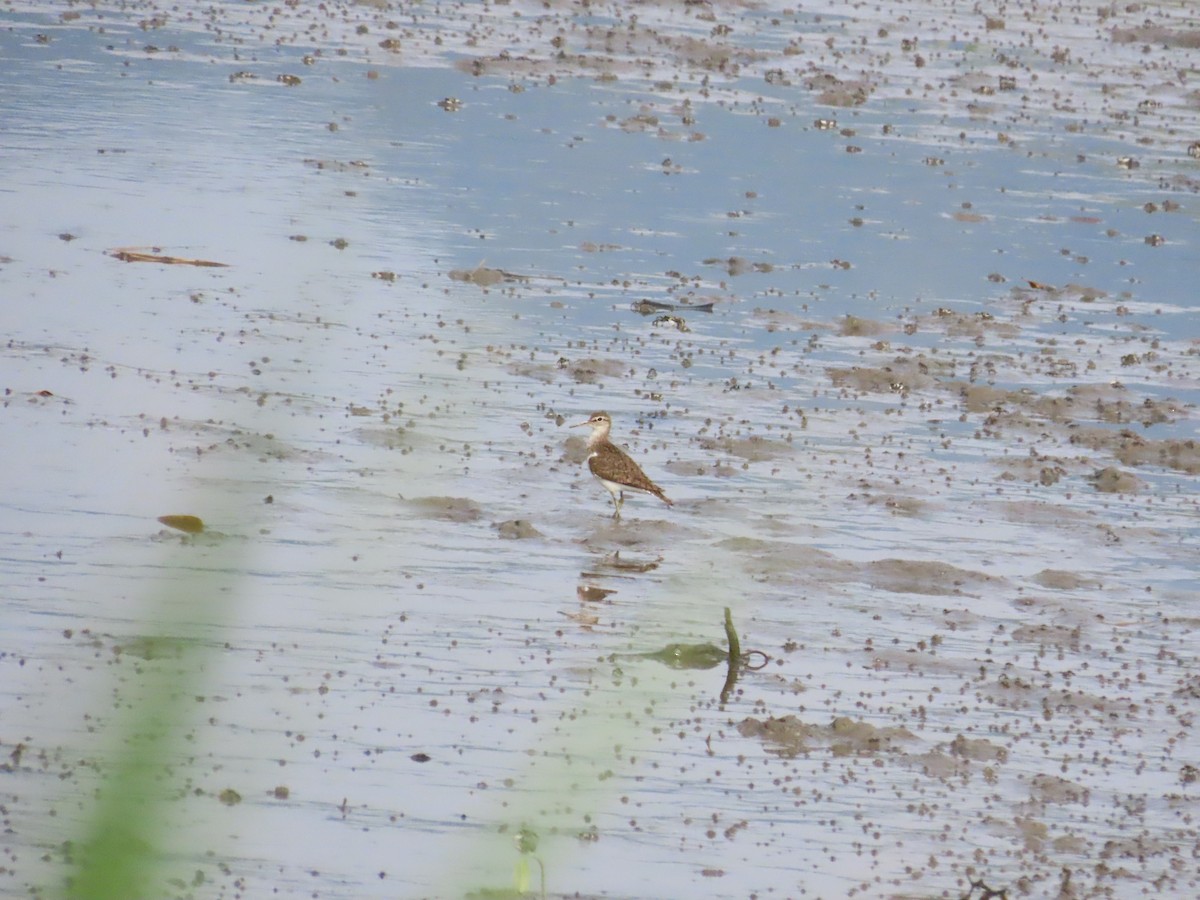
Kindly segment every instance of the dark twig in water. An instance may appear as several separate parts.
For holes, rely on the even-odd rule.
[[[729,657],[732,663],[733,660],[741,661],[741,655],[740,640],[734,627],[730,608],[726,607],[724,611],[724,619],[725,629],[729,647]]]
[[[742,663],[740,641],[734,626],[730,609],[726,607],[724,611],[724,618],[725,628],[728,644],[728,663],[727,676],[720,694],[720,700],[722,704],[726,703],[736,683]]]
[[[721,702],[726,703],[736,683],[739,674],[742,669],[754,671],[764,668],[770,660],[770,656],[759,649],[742,653],[739,637],[733,625],[731,610],[726,606],[724,623],[728,644],[728,653],[727,658],[728,670],[726,680],[720,695]]]
[[[752,671],[758,671],[765,667],[770,661],[770,656],[764,652],[759,650],[752,650],[746,652],[741,658],[743,668]],[[751,658],[756,661],[750,662]]]

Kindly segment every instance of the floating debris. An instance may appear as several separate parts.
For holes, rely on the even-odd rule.
[[[577,588],[577,595],[580,600],[586,602],[602,602],[617,591],[614,589],[608,589],[590,585],[579,585]]]
[[[218,798],[221,803],[227,806],[234,806],[242,803],[242,796],[235,790],[231,788],[226,788],[219,793]]]
[[[160,248],[152,247],[153,253],[145,252],[137,248],[121,248],[108,251],[108,255],[125,262],[151,262],[172,265],[187,265],[201,267],[229,267],[226,263],[201,259],[180,257],[161,254]]]
[[[499,269],[491,268],[480,265],[474,269],[468,270],[458,269],[449,271],[449,277],[453,280],[472,283],[482,287],[487,287],[502,282],[529,282],[529,277]]]
[[[643,315],[650,315],[662,312],[670,312],[680,310],[686,310],[698,312],[713,312],[715,304],[711,301],[699,304],[690,304],[686,303],[678,304],[642,299],[631,304],[631,309]]]
[[[675,315],[660,315],[652,321],[653,326],[674,328],[681,332],[690,332],[690,329],[683,318]]]

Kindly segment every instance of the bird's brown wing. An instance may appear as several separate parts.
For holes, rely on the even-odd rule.
[[[588,460],[589,469],[594,475],[622,485],[654,495],[669,506],[674,504],[666,496],[663,489],[648,478],[634,460],[626,453],[613,444],[603,444],[595,450]]]

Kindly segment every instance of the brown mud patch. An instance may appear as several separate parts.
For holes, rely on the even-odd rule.
[[[834,757],[901,753],[901,745],[915,741],[915,736],[904,727],[878,727],[866,722],[841,716],[826,724],[814,724],[806,722],[793,714],[781,717],[763,719],[747,718],[738,724],[737,730],[744,737],[761,740],[767,753],[787,758],[822,750],[829,751]]]

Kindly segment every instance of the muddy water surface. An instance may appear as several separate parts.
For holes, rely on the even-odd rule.
[[[935,1],[858,7],[830,1],[802,5],[346,4],[0,4],[4,477],[2,494],[4,851],[0,893],[47,894],[62,884],[148,684],[174,673],[181,723],[155,777],[169,796],[154,896],[450,897],[520,887],[534,833],[550,896],[963,896],[976,881],[1014,896],[1192,896],[1197,887],[1197,473],[1200,124],[1195,27],[1183,3],[1091,8],[1013,3],[992,16]],[[615,524],[606,492],[586,474],[578,423],[596,409],[676,505],[634,495]],[[671,667],[664,646],[723,642],[727,606],[747,648],[771,656],[721,701],[725,669]],[[199,535],[159,524],[170,513],[203,518]]]

